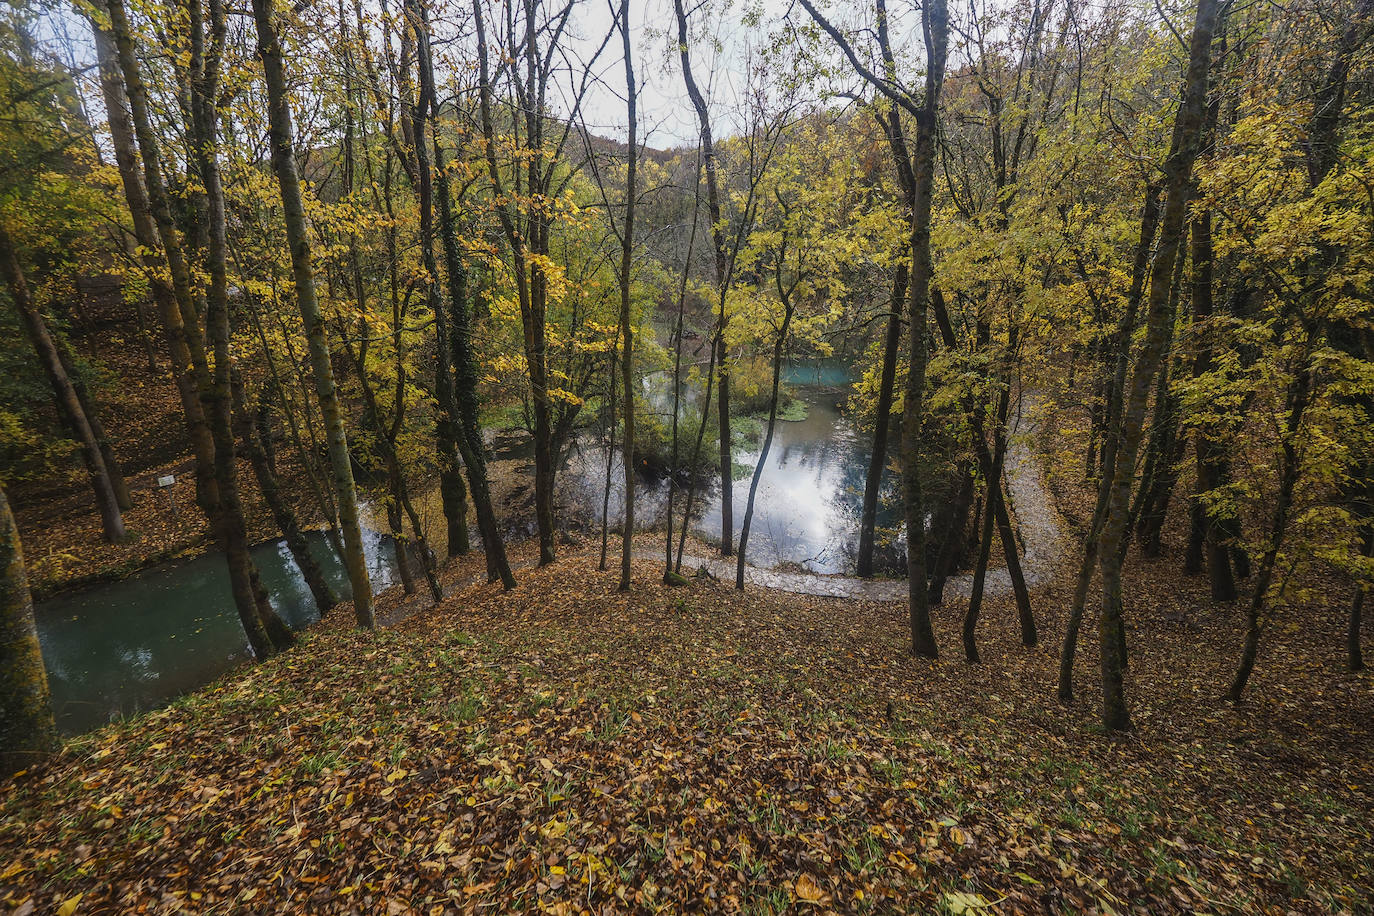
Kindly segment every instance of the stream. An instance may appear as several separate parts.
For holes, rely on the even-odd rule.
[[[207,683],[252,656],[230,593],[228,573],[222,553],[212,552],[191,559],[160,564],[121,580],[54,596],[37,604],[35,614],[58,727],[66,735],[95,729],[116,718],[155,708]],[[295,630],[320,618],[311,593],[283,541],[256,545],[252,555],[277,612]],[[395,582],[394,557],[388,537],[364,528],[365,551],[375,593]],[[346,599],[352,593],[344,567],[321,533],[310,532],[311,548],[337,592]]]

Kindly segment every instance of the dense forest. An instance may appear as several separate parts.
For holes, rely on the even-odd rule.
[[[837,854],[778,852],[791,834],[772,825],[753,854],[782,856],[723,897],[664,877],[738,842],[620,859],[630,890],[592,899],[606,865],[555,865],[558,817],[507,845],[504,869],[468,863],[497,833],[470,826],[481,805],[452,761],[498,759],[487,743],[425,766],[393,759],[384,786],[410,787],[416,774],[467,799],[471,848],[432,828],[457,863],[449,897],[399,892],[377,860],[340,884],[339,911],[788,909],[1095,912],[1363,910],[1369,897],[1371,690],[1362,649],[1374,554],[1374,8],[1372,0],[902,0],[729,3],[724,0],[362,0],[231,5],[221,0],[44,0],[0,10],[0,770],[15,777],[0,873],[0,904],[18,912],[135,911],[257,911],[328,909],[315,887],[195,885],[204,869],[255,870],[238,858],[120,865],[106,898],[85,880],[91,848],[44,858],[22,826],[72,822],[60,805],[114,806],[74,796],[109,732],[65,725],[48,678],[100,691],[56,649],[57,602],[82,594],[92,616],[119,588],[199,556],[234,618],[206,648],[219,666],[140,705],[161,705],[225,672],[260,691],[299,670],[312,705],[422,701],[345,693],[357,681],[397,682],[397,698],[434,673],[398,677],[397,638],[431,669],[488,649],[443,691],[487,679],[489,714],[514,679],[577,671],[501,708],[537,772],[567,770],[535,704],[659,716],[740,763],[755,757],[735,728],[759,703],[789,708],[863,693],[865,734],[923,754],[945,734],[930,723],[896,735],[908,704],[938,710],[953,737],[967,705],[1014,695],[1036,753],[1065,740],[1124,774],[1191,766],[1182,735],[1194,733],[1199,772],[1253,766],[1283,800],[1278,730],[1322,735],[1317,812],[1287,826],[1330,854],[1279,875],[1226,882],[1181,839],[1175,852],[1122,865],[1019,852],[1010,834],[971,839],[966,803],[914,814],[955,839],[955,858],[877,815],[864,842],[894,844],[860,867]],[[739,677],[734,724],[583,695],[736,659],[812,662]],[[174,703],[202,730],[277,716],[270,689],[258,712]],[[849,790],[796,772],[781,797],[824,782],[830,806],[856,790],[875,809],[893,788]],[[713,816],[686,776],[662,817]],[[1242,860],[1284,856],[1243,830],[1218,829]],[[316,626],[291,609],[263,562],[289,569]],[[429,842],[377,814],[377,836]],[[510,883],[520,855],[538,866],[528,888]],[[616,829],[586,822],[586,843],[614,844]],[[201,633],[166,607],[173,639]],[[124,768],[152,780],[156,753]],[[664,737],[658,758],[695,754]]]

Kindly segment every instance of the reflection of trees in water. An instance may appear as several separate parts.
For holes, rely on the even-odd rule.
[[[840,392],[832,388],[802,388],[795,393],[810,406],[805,420],[781,424],[762,481],[749,559],[755,566],[796,565],[822,574],[852,571],[857,545],[861,504],[871,442],[839,411]],[[560,486],[560,505],[587,524],[600,525],[607,445],[597,431],[583,436],[570,451]],[[880,494],[878,525],[898,534],[878,551],[877,568],[899,574],[905,571],[899,474],[889,469]],[[640,474],[636,492],[637,527],[643,530],[663,527],[668,483],[654,476]],[[692,530],[700,536],[713,537],[719,525],[719,481],[712,478],[699,486],[693,504]],[[613,528],[624,511],[619,453],[613,456],[609,520]],[[757,458],[757,445],[737,459],[750,467]]]

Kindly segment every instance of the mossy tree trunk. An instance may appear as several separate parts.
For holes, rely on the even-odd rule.
[[[58,744],[47,679],[34,617],[32,598],[28,586],[20,537],[4,490],[0,486],[0,776],[8,776],[31,765],[54,751]]]
[[[371,584],[364,554],[356,491],[342,410],[333,375],[326,324],[316,291],[307,223],[294,147],[293,132],[281,47],[271,0],[253,0],[253,10],[268,99],[273,168],[278,180],[299,310],[304,324],[312,370],[328,442],[328,451],[344,544],[344,559],[350,582],[358,625],[369,628],[375,625]]]

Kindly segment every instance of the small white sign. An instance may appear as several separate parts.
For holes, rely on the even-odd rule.
[[[157,485],[161,488],[165,488],[173,486],[176,481],[175,475],[158,476]]]

